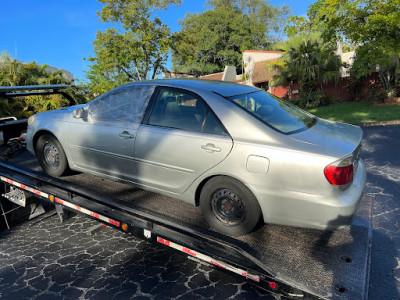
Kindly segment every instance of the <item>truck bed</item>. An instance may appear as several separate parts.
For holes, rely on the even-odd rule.
[[[355,219],[353,225],[336,232],[328,232],[268,224],[249,234],[238,238],[224,237],[227,241],[236,243],[243,248],[271,270],[277,279],[322,298],[363,299],[367,298],[371,238],[372,232],[372,199],[365,194],[362,200]],[[195,207],[181,201],[136,188],[130,185],[82,173],[74,173],[61,178],[66,184],[83,191],[124,201],[131,205],[189,228],[206,231],[220,238],[220,234],[212,231],[206,224],[199,207]],[[43,173],[35,157],[26,151],[8,160],[7,164],[23,169]]]

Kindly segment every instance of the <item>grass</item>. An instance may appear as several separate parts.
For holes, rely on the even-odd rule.
[[[382,121],[387,121],[400,120],[400,105],[389,105],[375,106],[368,102],[352,102],[350,103],[344,103],[328,106],[316,108],[308,110],[311,113],[321,118],[331,120],[348,123],[356,125],[360,125],[364,123]]]

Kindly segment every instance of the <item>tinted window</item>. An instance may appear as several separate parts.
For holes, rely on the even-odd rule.
[[[228,99],[238,105],[242,108],[268,125],[277,130],[286,134],[297,132],[307,129],[315,124],[316,118],[310,114],[302,110],[290,103],[261,91],[248,94],[229,97]]]
[[[142,119],[145,108],[154,90],[155,86],[127,86],[114,89],[94,100],[89,104],[88,109],[89,117],[94,120],[99,121],[115,121],[124,123],[131,122],[140,123]]]
[[[149,124],[154,125],[196,131],[201,131],[207,110],[201,100],[190,94],[178,91],[163,89],[161,89],[155,101],[149,120]]]
[[[220,135],[227,135],[227,134],[223,128],[213,112],[209,111],[207,115],[205,123],[203,128],[203,132]]]

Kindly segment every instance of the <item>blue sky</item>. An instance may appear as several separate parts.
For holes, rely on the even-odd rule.
[[[62,68],[70,71],[79,79],[84,79],[84,72],[87,68],[88,62],[82,59],[91,55],[97,30],[104,30],[107,25],[98,21],[96,13],[102,6],[97,0],[70,0],[66,1],[48,0],[0,0],[0,51],[5,50],[23,62],[36,61],[40,64],[46,63],[55,67]],[[169,8],[168,12],[159,14],[162,20],[174,31],[179,30],[178,20],[183,19],[187,12],[200,12],[205,10],[204,5],[205,1],[184,0],[182,6]],[[278,5],[287,4],[291,6],[295,15],[305,15],[308,5],[316,1],[305,0],[303,1],[293,0],[279,1],[271,0],[272,4]]]

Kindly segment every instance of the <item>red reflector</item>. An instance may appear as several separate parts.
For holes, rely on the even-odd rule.
[[[352,181],[353,179],[353,166],[351,163],[351,165],[343,167],[335,166],[330,165],[325,168],[324,171],[325,176],[329,183],[333,185],[343,185],[348,183]]]
[[[58,198],[55,199],[55,200],[57,203],[64,204],[64,201]]]
[[[212,260],[211,259],[211,263],[220,267],[226,269],[226,266],[219,264],[219,263]]]
[[[90,214],[92,217],[99,218],[99,214],[92,212],[90,212]]]
[[[110,219],[109,218],[109,223],[118,227],[120,226],[120,223],[117,221]]]
[[[192,252],[190,249],[183,247],[183,252],[187,253],[193,256],[196,256],[196,253]]]
[[[276,289],[277,288],[277,284],[274,282],[270,282],[269,285],[272,289]]]
[[[170,246],[170,242],[167,240],[163,239],[159,237],[157,237],[157,240],[158,242],[168,246]]]

